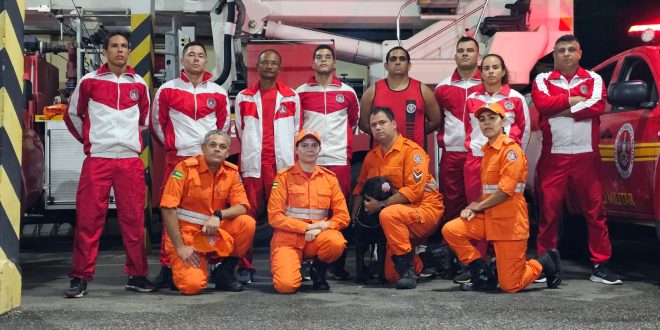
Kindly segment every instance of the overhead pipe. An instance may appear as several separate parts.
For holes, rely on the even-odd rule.
[[[286,25],[271,21],[266,22],[266,37],[277,39],[282,39],[299,40],[303,39],[316,40],[334,40],[337,59],[364,65],[383,60],[382,45],[374,42],[359,40],[325,32]]]

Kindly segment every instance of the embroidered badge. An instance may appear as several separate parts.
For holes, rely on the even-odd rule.
[[[282,105],[281,104],[278,110],[280,114],[286,114],[287,112],[287,110],[286,106]]]
[[[134,101],[137,101],[139,97],[139,94],[137,90],[131,90],[129,94],[131,99]]]
[[[337,94],[336,97],[336,101],[339,103],[343,103],[345,100],[343,95],[341,94]]]
[[[515,151],[512,150],[507,153],[507,159],[511,162],[512,162],[516,161],[518,157]]]
[[[422,158],[420,154],[415,154],[414,157],[414,162],[418,164],[422,162]]]
[[[511,101],[506,101],[504,105],[504,107],[508,110],[512,110],[514,107],[514,103]]]
[[[272,189],[274,189],[278,188],[278,184],[279,185],[277,181],[274,181],[272,185]]]
[[[583,95],[587,95],[588,91],[588,87],[587,85],[584,85],[580,86],[580,91]]]
[[[215,108],[216,104],[216,102],[214,98],[211,98],[207,99],[207,107],[211,108]]]
[[[406,106],[406,112],[411,113],[409,114],[415,113],[417,108],[416,109],[416,105],[411,103]]]
[[[171,175],[171,177],[180,180],[182,180],[183,176],[183,172],[179,170],[174,170]]]
[[[421,169],[414,169],[412,175],[413,173],[413,177],[412,177],[414,182],[417,183],[421,182],[423,173]]]

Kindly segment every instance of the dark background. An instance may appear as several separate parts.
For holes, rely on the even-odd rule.
[[[581,64],[586,68],[590,68],[598,64],[611,56],[628,49],[643,44],[638,37],[631,37],[627,35],[629,26],[639,24],[660,24],[660,0],[574,0],[575,33],[580,41],[583,52]]]

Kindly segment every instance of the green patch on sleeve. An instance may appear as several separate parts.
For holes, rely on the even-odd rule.
[[[272,189],[277,189],[279,184],[278,183],[277,181],[274,181],[272,187]]]
[[[182,180],[183,176],[184,173],[182,171],[178,170],[174,170],[171,175],[171,177],[176,178],[174,179]]]

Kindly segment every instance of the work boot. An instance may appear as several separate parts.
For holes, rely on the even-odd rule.
[[[397,289],[412,289],[416,288],[417,277],[415,273],[413,262],[413,251],[403,255],[393,255],[392,258],[395,268],[399,276],[396,286]]]
[[[162,265],[159,273],[154,279],[153,283],[156,287],[160,289],[163,288],[171,288],[173,283],[172,272],[171,268],[167,266],[163,265]]]
[[[214,280],[216,290],[220,290],[234,292],[238,292],[243,291],[243,285],[239,282],[234,273],[239,260],[237,257],[224,257],[220,265],[214,268],[211,275]]]
[[[543,273],[546,277],[546,284],[548,288],[557,288],[560,284],[562,280],[561,270],[560,265],[560,259],[559,250],[553,249],[544,253],[537,259],[541,264],[543,268]]]
[[[462,283],[460,286],[460,290],[465,291],[471,291],[492,290],[497,287],[497,281],[491,271],[488,265],[481,259],[476,259],[468,265],[470,267],[471,277],[471,281],[468,283]]]
[[[315,258],[312,263],[310,269],[309,273],[313,284],[313,289],[322,291],[326,291],[330,288],[328,283],[326,279],[326,275],[328,264],[321,261],[317,258]]]

